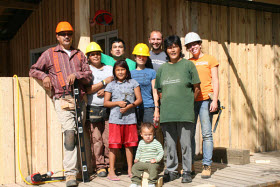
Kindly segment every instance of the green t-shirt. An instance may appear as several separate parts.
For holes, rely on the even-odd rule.
[[[115,62],[114,58],[105,54],[101,53],[101,63],[106,64],[104,65],[109,65],[113,67],[116,61]],[[133,61],[127,58],[125,60],[127,63],[130,71],[136,69],[136,62]]]
[[[194,99],[193,84],[197,84],[201,82],[200,81],[198,73],[195,66],[190,60],[183,59],[178,62],[174,64],[165,63],[161,65],[157,72],[156,79],[155,88],[160,92],[162,92],[161,106],[160,111],[160,123],[171,122],[190,122],[194,123],[195,114],[194,113]]]

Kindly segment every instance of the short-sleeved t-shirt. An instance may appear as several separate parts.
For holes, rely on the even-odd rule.
[[[101,53],[101,63],[106,64],[104,65],[109,65],[113,67],[116,62],[113,57],[109,56],[105,54]],[[126,61],[130,71],[136,69],[136,62],[133,61],[127,58],[124,60]]]
[[[200,85],[201,91],[198,95],[196,99],[196,101],[200,101],[209,99],[209,98],[208,94],[214,91],[211,83],[212,81],[211,68],[216,67],[214,66],[219,66],[219,64],[215,57],[214,57],[210,55],[204,54],[201,58],[197,59],[192,58],[188,59],[191,60],[195,65],[197,69],[201,83]]]
[[[150,51],[150,58],[152,62],[153,68],[156,72],[158,70],[161,65],[167,62],[166,56],[167,57],[166,53],[164,52],[163,51],[158,54],[156,54],[152,51]]]
[[[139,84],[136,80],[132,79],[128,80],[130,81],[119,82],[113,81],[106,86],[105,91],[105,92],[109,92],[112,94],[111,97],[112,102],[125,100],[124,99],[126,93],[127,95],[126,100],[127,100],[131,103],[135,102],[135,98],[134,89],[139,86]],[[135,108],[130,108],[127,112],[123,114],[122,119],[119,119],[120,111],[120,106],[116,106],[111,108],[109,119],[109,123],[124,125],[125,124],[135,124],[137,123],[135,111]]]
[[[110,66],[108,66],[104,65],[102,69],[95,68],[94,66],[90,65],[90,70],[92,71],[93,77],[92,83],[95,84],[99,83],[100,82],[110,76],[113,76],[113,68]],[[99,97],[97,96],[97,92],[93,93],[88,95],[88,105],[95,106],[103,106],[104,101],[104,97]],[[103,90],[105,87],[104,85]]]
[[[141,93],[143,101],[143,103],[140,107],[148,108],[153,107],[154,107],[154,103],[152,91],[152,86],[151,81],[155,79],[156,77],[156,71],[152,69],[148,68],[146,68],[142,70],[138,70],[136,69],[131,71],[131,75],[132,79],[136,80],[140,85]]]
[[[156,82],[155,87],[158,91],[162,92],[161,106],[160,115],[160,123],[171,122],[190,122],[194,123],[194,101],[193,84],[197,84],[200,83],[199,77],[195,66],[190,60],[183,59],[178,62],[174,64],[166,63],[161,66],[158,71],[156,77]]]

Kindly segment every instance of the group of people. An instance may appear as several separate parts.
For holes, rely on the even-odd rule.
[[[177,35],[168,36],[164,40],[161,31],[152,31],[148,39],[151,49],[144,43],[139,43],[133,49],[134,61],[124,57],[125,51],[125,41],[118,39],[112,41],[110,49],[111,56],[104,54],[100,46],[93,41],[87,46],[85,55],[79,50],[72,47],[72,36],[74,31],[69,22],[60,22],[56,29],[57,46],[49,49],[43,53],[36,63],[31,67],[29,75],[43,81],[45,89],[52,90],[54,104],[64,135],[64,159],[63,164],[66,177],[66,186],[76,186],[77,164],[77,153],[76,138],[77,130],[75,124],[75,109],[68,106],[73,102],[72,86],[75,80],[79,82],[81,98],[87,94],[87,101],[82,102],[83,113],[86,117],[85,129],[90,133],[91,152],[94,159],[97,176],[106,177],[110,180],[115,181],[121,180],[115,172],[116,153],[124,146],[127,163],[127,172],[132,182],[131,187],[141,186],[141,175],[145,169],[149,171],[149,186],[155,186],[158,178],[158,169],[164,154],[162,144],[154,138],[156,133],[163,133],[166,159],[165,163],[164,182],[175,180],[182,176],[182,183],[190,183],[194,174],[195,138],[196,121],[199,115],[201,124],[203,141],[203,165],[202,178],[209,178],[211,174],[211,167],[213,148],[212,125],[212,113],[218,109],[218,94],[219,90],[218,73],[219,64],[214,57],[202,53],[201,48],[202,41],[198,34],[193,32],[188,33],[185,38],[185,47],[194,56],[188,60],[183,57],[181,40]],[[182,171],[178,171],[178,159],[176,147],[178,138],[180,140],[182,156]],[[155,124],[159,123],[162,131],[156,131]],[[213,93],[213,97],[210,101],[209,93]],[[133,151],[137,147],[136,155]]]

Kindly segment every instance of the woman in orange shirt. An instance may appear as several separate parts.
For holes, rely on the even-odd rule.
[[[195,119],[196,123],[199,114],[201,125],[202,134],[203,140],[203,169],[201,177],[204,178],[211,178],[211,167],[213,151],[212,121],[213,114],[210,113],[217,111],[218,107],[219,82],[218,75],[218,68],[219,64],[217,60],[213,56],[206,54],[202,53],[201,48],[202,41],[200,37],[197,33],[191,32],[186,35],[185,39],[185,43],[186,49],[194,56],[188,60],[192,61],[195,64],[198,72],[201,83],[200,85],[201,91],[197,97],[194,104],[195,112]],[[192,150],[193,162],[194,164],[195,148],[195,128],[194,133],[192,137]],[[209,97],[209,93],[213,93],[213,100],[211,101]],[[194,167],[192,171],[194,175]]]

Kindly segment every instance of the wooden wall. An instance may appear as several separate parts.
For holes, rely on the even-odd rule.
[[[91,35],[118,29],[119,35],[127,44],[127,56],[132,58],[131,52],[136,44],[140,42],[148,43],[149,32],[155,29],[162,31],[164,36],[175,34],[181,37],[183,44],[185,35],[191,31],[197,32],[203,40],[203,51],[216,57],[220,63],[219,69],[220,91],[220,100],[227,109],[223,111],[217,131],[214,135],[214,145],[217,146],[245,149],[249,149],[254,152],[257,151],[263,151],[276,150],[280,148],[280,130],[278,127],[280,117],[279,104],[279,75],[280,33],[278,32],[280,28],[280,14],[253,10],[249,9],[229,7],[179,0],[170,1],[166,0],[156,0],[152,1],[146,0],[124,0],[120,1],[112,0],[91,0],[91,18],[97,9],[105,9],[112,12],[114,19],[114,25],[108,27],[98,26],[91,28]],[[187,58],[191,56],[184,47],[183,51]]]
[[[74,10],[73,8],[74,0],[42,0],[39,6],[39,9],[33,12],[27,20],[22,26],[14,37],[9,43],[10,49],[10,55],[9,65],[11,66],[6,76],[13,76],[15,73],[19,76],[28,76],[30,59],[30,50],[51,45],[56,44],[55,29],[58,22],[63,21],[67,21],[71,23],[74,28]]]
[[[0,77],[3,77],[8,76],[7,74],[9,66],[9,55],[6,54],[9,54],[9,45],[8,41],[2,41],[4,42],[0,42]]]
[[[17,79],[12,77],[0,77],[0,111],[1,109],[0,118],[0,148],[0,166],[0,184],[6,184],[23,182],[19,171],[18,160],[20,161],[20,167],[24,178],[34,173],[39,172],[44,175],[47,171],[59,171],[63,170],[63,136],[61,130],[61,126],[57,119],[57,117],[52,100],[49,96],[50,92],[46,92],[42,85],[42,81],[27,77],[19,77],[19,90],[17,87]],[[86,140],[85,142],[87,157],[88,170],[91,174],[93,171],[93,166],[90,154],[90,143]],[[89,140],[89,135],[87,131],[84,131],[85,139]],[[60,172],[54,176],[62,176],[64,172]]]

